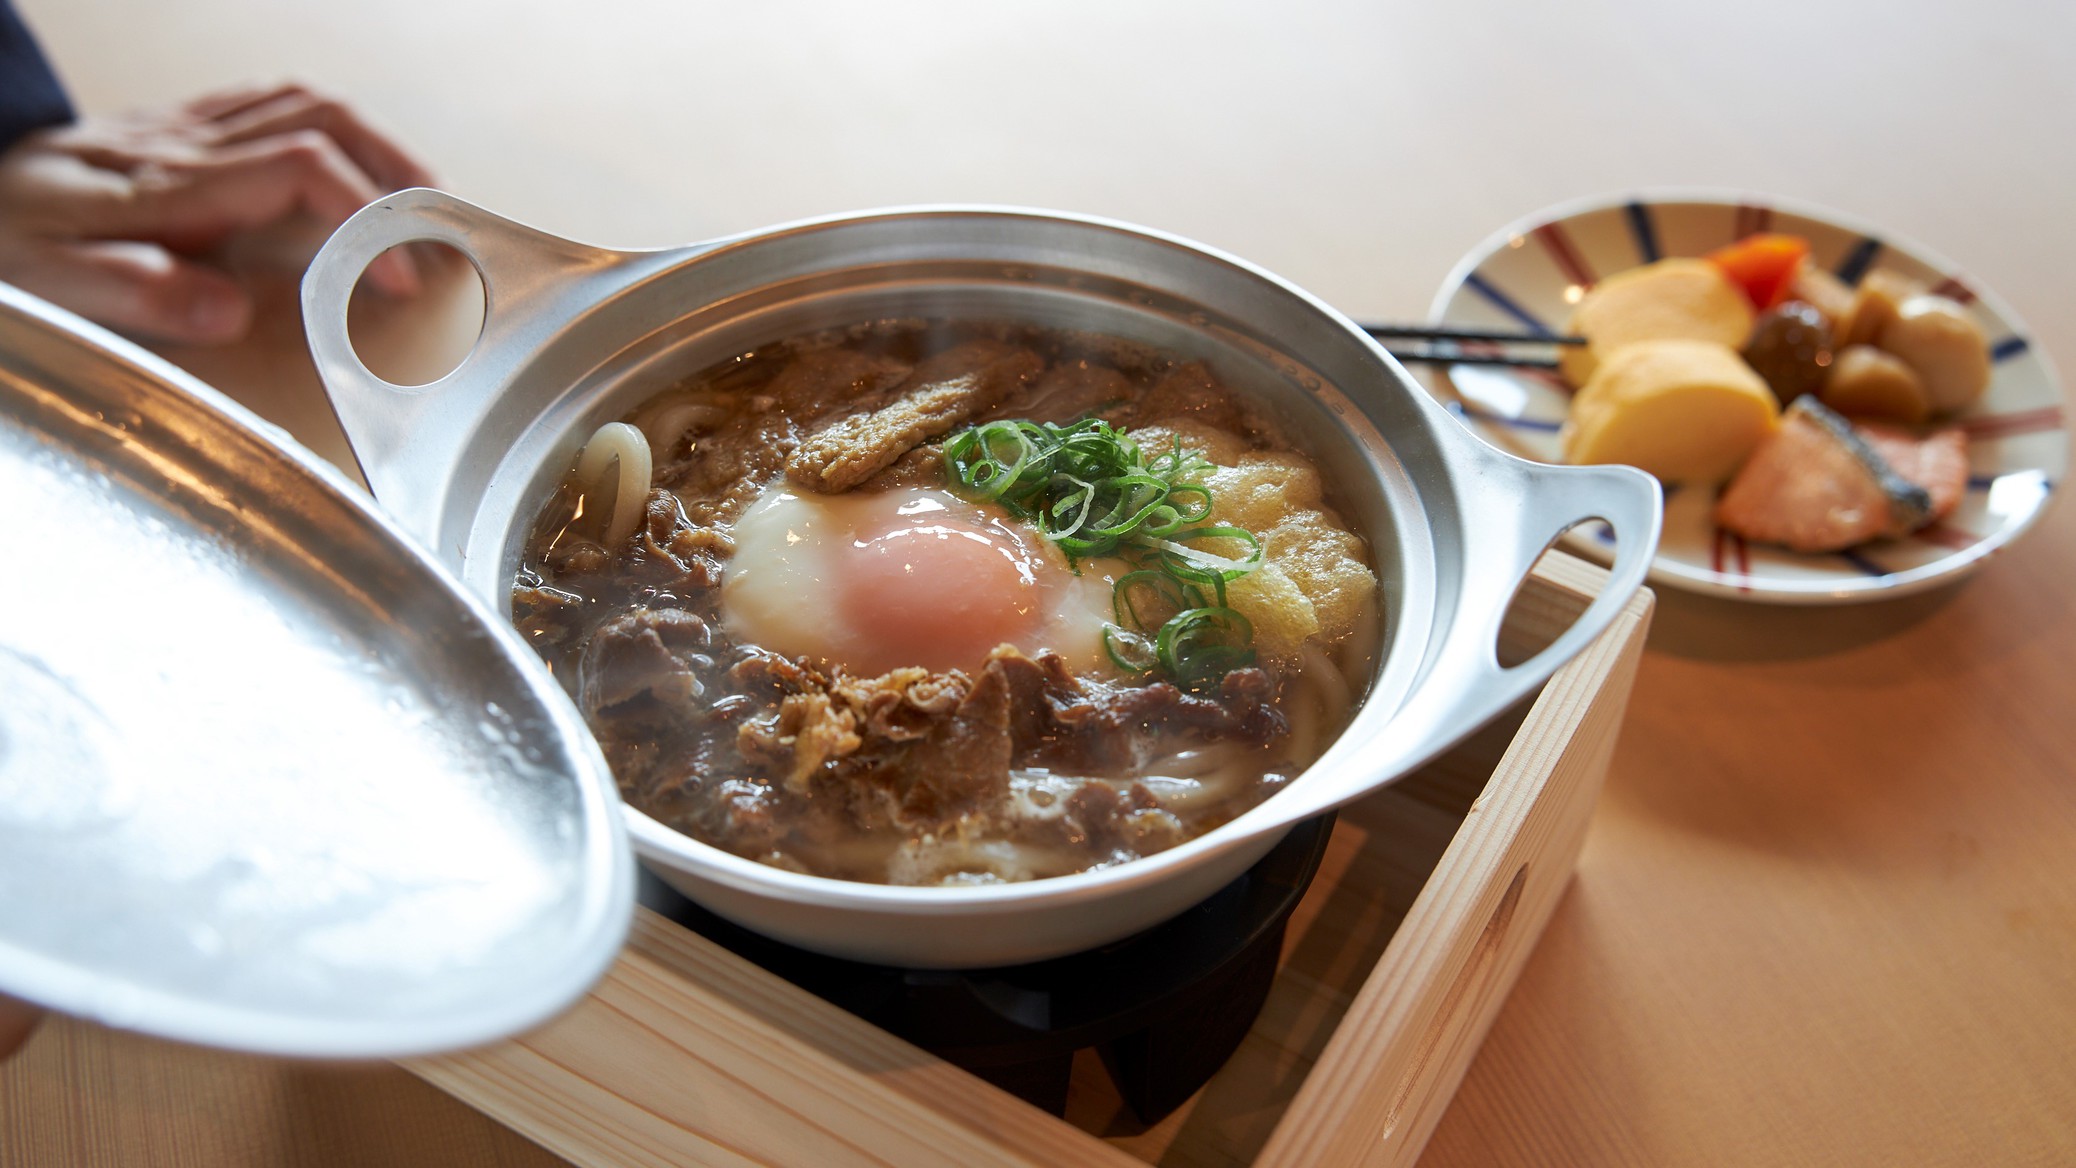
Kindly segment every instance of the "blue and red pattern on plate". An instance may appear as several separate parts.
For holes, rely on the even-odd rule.
[[[1753,601],[1796,604],[1857,602],[1912,593],[1961,576],[2032,525],[2066,474],[2069,460],[2068,418],[2058,375],[2013,312],[1934,253],[1831,212],[1755,195],[1676,192],[1626,195],[1566,204],[1522,219],[1494,234],[1463,259],[1446,279],[1430,308],[1433,321],[1465,326],[1518,327],[1546,335],[1562,328],[1575,302],[1602,276],[1668,256],[1698,256],[1760,231],[1786,232],[1809,239],[1814,260],[1854,285],[1875,269],[1894,270],[1966,305],[1991,341],[1994,377],[1984,398],[1952,420],[1968,435],[1969,491],[1954,515],[1905,539],[1875,541],[1839,554],[1817,555],[1752,544],[1715,526],[1713,488],[1669,489],[1663,535],[1651,579],[1663,585]],[[1425,371],[1426,384],[1477,432],[1503,449],[1538,461],[1561,462],[1560,434],[1572,391],[1555,373],[1455,364]],[[1606,531],[1583,528],[1568,538],[1581,551],[1604,555]]]

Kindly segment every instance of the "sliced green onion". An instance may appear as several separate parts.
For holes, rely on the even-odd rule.
[[[1139,570],[1122,575],[1115,583],[1113,590],[1113,613],[1119,626],[1141,632],[1158,627],[1158,623],[1147,619],[1140,609],[1135,597],[1142,593],[1151,593],[1153,602],[1169,613],[1200,606],[1191,603],[1196,597],[1185,595],[1181,583],[1165,573],[1155,570]],[[1164,621],[1167,617],[1159,615],[1158,620]]]
[[[1179,685],[1202,689],[1254,660],[1251,623],[1227,603],[1226,585],[1259,568],[1265,557],[1260,539],[1242,527],[1207,524],[1215,505],[1212,491],[1194,479],[1216,465],[1177,438],[1150,458],[1123,432],[1098,418],[1089,418],[1067,425],[1019,420],[994,421],[962,430],[946,441],[944,456],[952,487],[970,499],[999,504],[1059,546],[1077,570],[1080,560],[1121,554],[1135,564],[1113,587],[1114,624],[1105,624],[1104,650],[1119,667],[1136,672],[1159,668]],[[1189,544],[1208,539],[1238,540],[1247,550],[1242,557],[1223,556]]]
[[[1195,528],[1175,533],[1171,538],[1150,540],[1145,543],[1158,553],[1164,568],[1181,579],[1220,586],[1250,573],[1263,562],[1264,549],[1258,538],[1244,528],[1221,525]],[[1187,541],[1211,538],[1231,538],[1241,540],[1249,549],[1246,558],[1236,560],[1199,549],[1184,546]]]
[[[1103,641],[1106,652],[1113,663],[1126,671],[1140,673],[1151,671],[1160,664],[1152,641],[1142,634],[1129,631],[1107,622],[1103,627]]]
[[[1229,607],[1203,607],[1183,611],[1162,625],[1155,637],[1155,654],[1163,670],[1186,688],[1199,688],[1223,678],[1225,674],[1252,662],[1252,625],[1243,614]]]

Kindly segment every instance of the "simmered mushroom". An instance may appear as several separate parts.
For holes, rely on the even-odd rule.
[[[1760,316],[1741,355],[1769,386],[1783,406],[1806,393],[1816,393],[1826,382],[1833,356],[1831,329],[1823,313],[1809,302],[1790,300]]]

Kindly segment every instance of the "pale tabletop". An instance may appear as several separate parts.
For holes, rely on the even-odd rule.
[[[611,245],[668,245],[826,212],[929,201],[1020,204],[1102,214],[1197,238],[1260,263],[1356,316],[1417,319],[1455,259],[1499,224],[1558,200],[1657,185],[1733,187],[1826,204],[1928,244],[2008,300],[2063,370],[2075,369],[2076,6],[2038,3],[1671,4],[1634,0],[1553,5],[1061,1],[1039,7],[889,0],[863,5],[406,0],[298,6],[270,0],[24,0],[21,7],[89,112],[169,101],[237,81],[295,77],[347,97],[424,155],[454,193],[557,233]],[[1966,583],[1918,598],[1840,609],[1769,609],[1664,592],[1622,741],[1575,880],[1428,1148],[1423,1164],[2046,1164],[2076,1159],[2076,513],[2066,503]],[[58,1021],[0,1071],[0,1163],[164,1165],[554,1164],[559,1161],[399,1070],[307,1067],[197,1052]],[[286,300],[235,350],[171,354],[331,457],[343,456]]]

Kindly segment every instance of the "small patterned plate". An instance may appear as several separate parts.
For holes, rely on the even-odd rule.
[[[1650,578],[1658,584],[1752,601],[1794,604],[1855,603],[1919,591],[1966,573],[2031,526],[2068,470],[2068,418],[2057,373],[2010,308],[1937,255],[1837,214],[1755,195],[1673,192],[1615,196],[1562,205],[1519,220],[1478,245],[1448,276],[1431,306],[1432,320],[1455,325],[1518,328],[1546,334],[1562,328],[1574,303],[1602,276],[1668,256],[1697,256],[1762,230],[1807,237],[1814,260],[1854,285],[1873,269],[1895,270],[1965,304],[1990,339],[1995,373],[1985,397],[1953,420],[1968,434],[1970,490],[1954,514],[1911,537],[1873,542],[1836,554],[1803,554],[1747,542],[1713,524],[1714,488],[1669,488],[1663,536]],[[1538,461],[1561,462],[1559,432],[1570,403],[1570,389],[1553,373],[1461,364],[1428,370],[1427,385],[1482,436],[1504,449]],[[1578,549],[1605,557],[1606,531],[1586,527],[1568,537]]]

